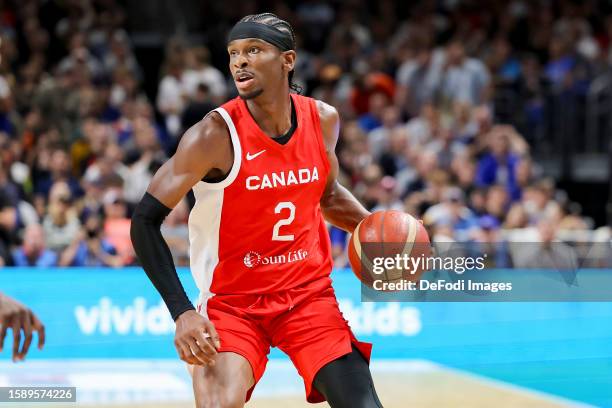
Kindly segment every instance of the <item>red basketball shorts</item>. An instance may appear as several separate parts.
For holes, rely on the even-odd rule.
[[[326,400],[312,385],[315,375],[324,365],[352,351],[351,344],[355,345],[369,363],[372,345],[357,341],[340,310],[329,278],[324,278],[290,290],[260,295],[215,295],[206,302],[206,314],[200,304],[197,311],[207,316],[215,326],[220,338],[221,345],[220,352],[234,352],[246,358],[251,365],[256,385],[263,375],[271,345],[279,348],[289,356],[304,381],[307,400],[311,402],[321,402]],[[248,402],[254,386],[248,392],[245,398]]]

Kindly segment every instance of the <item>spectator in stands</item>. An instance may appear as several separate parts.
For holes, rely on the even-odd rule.
[[[506,215],[509,208],[510,202],[510,198],[506,189],[501,185],[494,185],[489,187],[486,193],[485,210],[486,214],[494,216],[499,221],[504,219]]]
[[[424,151],[417,156],[416,167],[416,178],[409,183],[402,192],[404,197],[412,193],[425,190],[427,186],[427,181],[431,176],[433,172],[437,167],[437,158],[435,153],[431,151]]]
[[[109,266],[118,267],[123,266],[122,259],[113,246],[105,237],[99,216],[95,214],[91,214],[85,218],[83,227],[75,240],[64,251],[61,255],[59,265],[64,266]]]
[[[10,250],[16,239],[15,231],[17,223],[17,212],[15,206],[11,203],[9,198],[0,190],[0,266],[10,265],[13,263]]]
[[[203,83],[197,85],[195,93],[191,98],[184,111],[181,118],[181,124],[183,131],[185,131],[198,122],[207,114],[216,107],[211,99],[209,89],[207,85]]]
[[[464,142],[474,144],[475,152],[473,153],[480,153],[480,150],[486,148],[486,142],[487,136],[493,127],[493,116],[490,108],[485,105],[481,105],[472,110],[473,121],[475,126],[473,134],[466,134],[462,135]]]
[[[396,106],[390,105],[385,107],[382,114],[382,126],[379,127],[369,132],[367,138],[370,151],[374,160],[380,160],[383,155],[390,149],[391,135],[397,128],[398,131],[401,126],[400,119],[400,113]],[[395,171],[389,172],[389,174],[385,168],[385,174],[391,175],[395,174]],[[403,154],[397,151],[395,153]],[[404,135],[404,139],[408,138]],[[384,169],[385,166],[381,164]],[[404,143],[407,143],[407,139]]]
[[[119,178],[123,181],[126,177],[129,170],[123,162],[125,154],[121,147],[114,143],[108,143],[105,148],[102,155],[96,158],[87,168],[83,176],[83,180],[91,181],[100,180],[108,180],[112,178]]]
[[[465,152],[463,153],[459,153],[454,156],[450,168],[455,179],[457,186],[469,196],[474,189],[474,183],[476,172],[476,164],[470,155]]]
[[[443,193],[441,202],[428,208],[423,217],[429,223],[437,224],[442,223],[451,227],[454,235],[459,241],[466,241],[472,229],[477,226],[477,220],[470,210],[465,205],[465,199],[464,194],[458,187],[448,187]]]
[[[225,102],[227,95],[225,79],[220,70],[210,65],[210,52],[206,47],[198,46],[186,50],[186,69],[183,71],[181,79],[185,93],[188,98],[194,98],[197,92],[200,84],[204,84],[208,89],[212,97],[212,104],[219,105]]]
[[[420,112],[424,104],[429,103],[435,100],[441,84],[445,60],[445,55],[444,50],[439,48],[433,49],[427,45],[426,40],[421,40],[421,44],[416,44],[412,50],[414,57],[406,60],[398,69],[396,75],[396,79],[398,86],[396,97],[396,104],[404,109],[409,116],[415,116]]]
[[[510,135],[507,128],[496,126],[488,135],[488,147],[487,152],[483,155],[479,161],[476,176],[476,184],[484,187],[496,184],[505,186],[510,195],[513,200],[519,199],[521,192],[516,179],[516,175],[518,164],[520,160],[519,156],[510,150]]]
[[[370,164],[363,169],[361,182],[356,189],[365,207],[371,210],[377,205],[380,195],[381,182],[383,177],[382,169],[376,164]]]
[[[486,215],[479,218],[476,228],[471,232],[471,241],[469,247],[471,251],[471,256],[475,258],[480,257],[484,257],[484,263],[486,268],[508,268],[512,267],[512,262],[508,242],[502,236],[500,232],[500,223],[494,216]]]
[[[407,122],[406,126],[408,133],[411,146],[424,145],[430,141],[433,135],[441,125],[441,115],[439,110],[431,103],[426,103],[421,108],[419,115],[414,117]]]
[[[130,220],[128,217],[128,211],[126,203],[122,196],[121,190],[117,188],[109,188],[103,196],[103,210],[105,222],[103,226],[104,234],[109,243],[115,248],[124,265],[128,265],[133,262],[135,256],[130,237]]]
[[[52,150],[50,155],[47,169],[43,168],[41,170],[42,173],[36,186],[36,192],[44,197],[48,196],[52,186],[55,182],[64,181],[68,186],[72,196],[79,197],[83,194],[78,180],[71,175],[71,168],[70,157],[65,148],[59,148],[59,147]]]
[[[482,188],[475,187],[469,192],[468,207],[475,215],[480,216],[487,214],[486,208],[487,200],[487,193],[486,189]]]
[[[104,56],[102,60],[106,73],[113,73],[121,69],[126,70],[129,75],[136,80],[140,79],[142,75],[141,69],[131,50],[129,40],[124,30],[116,30],[110,35],[108,47],[108,51]]]
[[[464,102],[473,106],[481,104],[488,100],[488,96],[490,81],[490,76],[485,66],[480,60],[466,56],[465,48],[463,43],[460,39],[455,39],[448,44],[446,48],[445,58],[441,83],[441,96],[450,104],[457,102]]]
[[[566,34],[562,36],[555,36],[551,38],[549,49],[549,61],[545,68],[545,73],[546,77],[552,84],[556,88],[560,90],[568,88],[572,85],[572,79],[571,74],[577,64],[574,56],[571,51],[571,41]]]
[[[513,254],[513,262],[516,268],[534,268],[558,270],[566,270],[575,271],[578,266],[578,258],[574,249],[567,244],[556,239],[557,225],[551,219],[543,218],[537,223],[537,242],[531,243],[520,243],[513,245],[514,249]]]
[[[399,200],[396,187],[396,180],[391,176],[385,176],[380,180],[377,192],[377,202],[376,206],[372,208],[372,211],[395,210],[402,211],[404,208],[402,201]]]
[[[58,261],[58,257],[56,253],[46,248],[44,230],[40,224],[30,224],[25,229],[23,239],[23,243],[19,248],[14,251],[13,256],[14,266],[24,266],[51,267],[56,266]]]
[[[487,60],[488,66],[492,74],[497,85],[500,85],[506,87],[516,86],[521,77],[521,65],[519,60],[512,54],[512,46],[507,38],[500,36],[493,41],[490,54]]]
[[[187,220],[189,215],[189,208],[186,199],[182,199],[179,203],[168,215],[165,219],[161,227],[162,234],[172,253],[174,262],[178,266],[188,266],[189,262],[189,233],[187,224]]]
[[[43,227],[47,245],[50,249],[59,253],[65,249],[76,237],[80,229],[80,224],[77,212],[71,203],[73,202],[70,190],[68,184],[62,181],[53,184],[50,191],[47,216],[43,219]]]
[[[394,176],[404,168],[409,165],[407,158],[410,152],[407,152],[408,146],[408,136],[404,127],[396,127],[384,135],[386,144],[388,144],[388,148],[383,152],[379,159],[379,163],[385,175],[390,176]],[[382,129],[380,128],[372,132]],[[382,140],[378,143],[382,144]]]
[[[366,132],[370,132],[382,126],[383,122],[383,114],[386,108],[391,103],[388,95],[381,91],[364,91],[363,99],[367,97],[367,110],[359,116],[358,122],[359,126]],[[354,98],[359,98],[358,96],[354,96]]]
[[[346,231],[339,229],[332,225],[329,229],[330,238],[332,254],[332,257],[334,261],[334,266],[338,268],[348,267],[348,258],[346,250],[347,246],[347,242],[349,235]]]
[[[5,163],[7,162],[2,160],[2,156],[0,156],[0,195],[4,196],[11,204],[16,205],[19,201],[20,195],[21,193],[18,185],[14,183],[8,173],[9,168]],[[10,143],[0,135],[0,148],[5,149],[9,149]]]
[[[85,35],[81,32],[74,33],[69,41],[69,53],[60,63],[58,67],[59,71],[72,71],[81,69],[85,70],[94,77],[98,76],[102,73],[103,68],[99,61],[92,55],[87,47]]]
[[[454,157],[464,152],[466,148],[464,144],[457,140],[455,130],[448,126],[439,126],[433,136],[435,137],[431,141],[424,146],[425,149],[432,152],[436,155],[438,166],[447,171],[451,166],[452,161]]]
[[[531,225],[538,224],[540,220],[546,218],[560,221],[561,215],[561,209],[558,203],[554,201],[552,196],[554,192],[554,187],[550,181],[542,180],[526,188],[522,202],[528,218]]]
[[[507,215],[503,226],[507,229],[518,229],[527,227],[529,222],[527,213],[522,203],[514,203],[510,208]]]
[[[146,190],[153,174],[165,159],[165,155],[160,146],[155,127],[148,118],[140,116],[134,119],[133,124],[133,148],[126,152],[126,157],[127,169],[123,173],[124,184],[123,193],[125,200],[130,203],[137,203]]]
[[[177,137],[180,130],[180,117],[185,106],[186,98],[185,90],[181,80],[184,71],[184,67],[181,54],[176,54],[172,59],[168,61],[165,70],[165,75],[160,83],[158,92],[156,105],[159,111],[164,115],[166,128],[173,137]]]

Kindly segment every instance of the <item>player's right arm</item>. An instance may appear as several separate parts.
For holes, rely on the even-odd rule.
[[[180,142],[175,155],[162,165],[153,178],[143,198],[136,208],[132,217],[131,238],[137,256],[143,268],[166,304],[176,324],[175,346],[181,359],[188,363],[201,365],[214,364],[213,358],[220,346],[219,339],[214,327],[210,321],[196,312],[185,292],[176,272],[171,253],[160,231],[163,220],[193,186],[206,175],[216,171],[224,174],[228,172],[232,162],[232,149],[229,134],[222,118],[215,112],[208,115],[185,133]],[[212,344],[207,338],[212,339]]]

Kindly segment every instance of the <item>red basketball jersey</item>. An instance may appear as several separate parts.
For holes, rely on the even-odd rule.
[[[286,290],[317,279],[329,276],[332,267],[331,246],[319,203],[325,188],[329,167],[322,136],[318,111],[314,99],[291,94],[297,117],[297,127],[293,135],[285,145],[278,144],[261,130],[248,110],[245,101],[237,97],[216,109],[226,122],[233,146],[234,162],[228,177],[220,183],[199,182],[193,187],[196,203],[189,218],[191,272],[201,292],[201,302],[216,294],[258,294]]]

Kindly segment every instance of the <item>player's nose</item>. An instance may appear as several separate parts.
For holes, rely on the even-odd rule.
[[[248,60],[245,55],[242,53],[235,57],[233,63],[236,68],[243,68],[247,66],[248,64]]]

